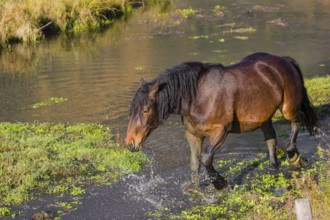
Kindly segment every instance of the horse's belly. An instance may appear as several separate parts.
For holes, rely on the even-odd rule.
[[[232,133],[240,133],[249,132],[261,127],[263,123],[264,122],[251,122],[233,121],[232,126],[229,132]]]

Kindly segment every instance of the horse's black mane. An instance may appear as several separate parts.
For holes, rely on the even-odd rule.
[[[197,62],[187,62],[176,66],[163,72],[155,79],[151,82],[145,84],[140,87],[133,100],[130,115],[135,112],[139,112],[143,101],[145,102],[145,96],[148,92],[149,87],[153,85],[158,82],[160,85],[156,97],[159,116],[159,122],[162,122],[168,118],[169,114],[173,113],[176,114],[180,114],[184,104],[189,109],[192,102],[196,94],[198,87],[198,80],[202,74],[206,73],[212,64],[209,64]]]

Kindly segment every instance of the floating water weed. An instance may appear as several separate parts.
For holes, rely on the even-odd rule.
[[[189,37],[189,39],[197,40],[198,39],[207,39],[210,37],[206,35],[197,35],[195,36]]]
[[[52,97],[47,100],[42,102],[40,102],[36,103],[32,105],[32,108],[36,109],[41,107],[53,105],[58,104],[64,103],[65,102],[69,100],[67,98],[59,97]]]
[[[250,38],[247,36],[234,36],[235,39],[243,40],[247,40]]]
[[[215,6],[213,11],[216,12],[218,12],[224,9],[224,7],[220,5],[217,5]]]
[[[180,9],[176,11],[176,13],[182,16],[182,17],[187,19],[187,18],[192,16],[195,15],[195,14],[197,11],[193,9],[190,7],[191,8],[184,9]]]
[[[224,33],[253,33],[257,31],[256,29],[252,27],[247,27],[249,28],[240,28],[232,29],[228,31],[224,31]]]

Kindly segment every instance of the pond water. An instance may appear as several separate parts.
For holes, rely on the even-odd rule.
[[[61,36],[43,42],[35,46],[14,45],[11,52],[2,52],[0,59],[0,121],[25,122],[58,122],[71,123],[84,122],[101,123],[124,134],[128,121],[127,117],[131,99],[138,87],[141,74],[149,81],[165,69],[185,61],[200,61],[221,63],[227,65],[234,63],[250,53],[261,51],[292,57],[298,61],[305,77],[327,75],[330,71],[330,0],[308,0],[276,1],[264,0],[248,1],[244,0],[236,1],[225,0],[195,1],[182,0],[146,9],[138,9],[130,16],[97,33],[82,33],[75,37]],[[138,219],[145,218],[144,212],[166,207],[177,212],[191,205],[191,201],[182,194],[182,186],[189,178],[189,149],[184,137],[183,128],[178,117],[174,116],[162,127],[153,133],[146,144],[147,150],[154,162],[139,174],[126,177],[115,185],[98,188],[90,188],[77,211],[71,213],[62,219]],[[250,134],[230,136],[216,157],[224,159],[235,157],[235,152],[239,152],[249,157],[265,151],[262,134],[258,131]],[[33,109],[33,105],[50,99],[52,96],[68,99],[62,103]],[[195,14],[183,19],[175,10],[191,8],[195,10]],[[302,134],[303,139],[317,142],[317,140]],[[46,207],[41,200],[35,203],[40,207]],[[23,208],[31,211],[33,205]]]

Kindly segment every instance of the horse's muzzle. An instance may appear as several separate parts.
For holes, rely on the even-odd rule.
[[[136,152],[141,150],[142,146],[142,144],[135,145],[132,143],[128,145],[131,152]]]

